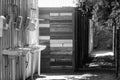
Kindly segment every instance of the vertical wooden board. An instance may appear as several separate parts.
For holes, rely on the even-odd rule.
[[[4,72],[6,76],[6,74],[6,57],[4,55],[4,65],[5,71]],[[5,80],[6,80],[6,78],[5,76]]]
[[[7,75],[8,79],[7,77],[8,80],[12,80],[12,72],[11,68],[12,70],[11,66],[12,68],[12,63],[10,58],[11,57],[7,56],[7,63],[8,67],[7,71],[8,77]]]
[[[22,59],[20,55],[20,60],[19,60],[20,62],[19,67],[20,71],[20,75],[19,75],[21,79],[22,77],[22,67],[21,69],[22,63]]]
[[[16,75],[15,78],[18,79],[18,72],[19,74],[18,69],[18,63],[17,65],[18,61],[18,57],[15,58],[16,61],[15,66],[16,64],[15,71]]]
[[[2,68],[3,72],[2,70],[2,76],[3,80],[5,80],[5,60],[4,56],[2,56],[3,58]]]
[[[8,75],[8,57],[6,55],[6,80],[8,79],[9,80]]]

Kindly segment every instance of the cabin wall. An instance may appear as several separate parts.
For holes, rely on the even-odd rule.
[[[39,11],[39,42],[40,44],[47,45],[47,47],[46,49],[42,51],[41,68],[42,72],[53,72],[55,71],[60,72],[64,70],[68,70],[72,71],[73,67],[73,48],[74,26],[74,8],[70,8],[71,7],[67,8],[40,8]]]
[[[12,62],[10,57],[8,56],[2,56],[2,51],[5,49],[14,49],[14,48],[19,46],[23,46],[27,44],[33,44],[29,41],[34,38],[30,37],[33,36],[34,36],[35,41],[36,45],[38,40],[37,37],[38,39],[38,34],[37,34],[38,32],[36,28],[36,31],[32,32],[34,35],[33,34],[32,36],[30,31],[26,31],[25,29],[26,25],[25,27],[25,23],[27,19],[27,17],[28,17],[37,18],[38,12],[37,14],[38,10],[37,12],[38,8],[37,10],[38,7],[37,2],[38,4],[37,0],[0,0],[0,16],[2,15],[6,17],[9,16],[13,15],[12,18],[13,16],[13,20],[11,20],[8,24],[9,24],[8,27],[10,27],[6,30],[3,30],[3,35],[4,36],[0,37],[0,60],[1,58],[0,67],[0,74],[1,72],[0,77],[1,79],[0,80],[12,80]],[[16,73],[16,80],[21,80],[22,78],[22,58],[20,57],[16,57],[16,67],[15,65],[16,71],[15,69]],[[17,19],[15,18],[19,16],[22,16],[23,18],[22,25],[21,29],[17,30],[16,31],[15,25],[15,21],[12,21]],[[31,8],[35,8],[36,10],[35,15],[34,13],[35,17],[33,17],[33,14],[31,14]],[[27,77],[30,76],[30,68],[28,68],[27,71]],[[12,14],[11,10],[13,9],[14,7],[14,14]],[[27,58],[28,60],[28,57],[31,59],[32,58],[28,56],[30,56],[32,55],[28,55]],[[36,63],[36,59],[35,62],[33,63]],[[29,67],[31,66],[30,64]],[[35,73],[35,68],[34,71]],[[20,34],[22,35],[19,35]]]

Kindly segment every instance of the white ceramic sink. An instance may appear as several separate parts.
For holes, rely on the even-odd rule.
[[[39,49],[40,51],[45,49],[46,47],[46,45],[34,45],[30,47],[33,49],[31,50],[35,50]]]
[[[20,50],[3,50],[3,55],[10,55],[13,56],[11,55],[15,56],[22,55],[22,51]]]
[[[3,50],[3,55],[12,55],[17,56],[25,54],[27,54],[28,50],[29,52],[31,48],[15,48],[17,49],[13,49]]]

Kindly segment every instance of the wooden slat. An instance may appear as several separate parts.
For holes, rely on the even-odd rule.
[[[59,51],[61,52],[52,51],[50,52],[51,56],[52,54],[61,55],[72,55],[72,50],[70,51]]]
[[[54,27],[56,28],[50,28],[50,32],[72,32],[73,31],[72,28],[64,27],[65,28],[58,27]]]
[[[50,41],[51,45],[53,43],[72,43],[74,41],[71,39],[67,40],[63,39],[58,40],[54,39],[51,39]]]
[[[56,37],[58,36],[61,37],[59,36],[64,37],[70,37],[68,36],[72,37],[73,35],[73,33],[71,32],[52,32],[51,31],[50,36],[56,36]],[[72,39],[72,38],[71,37],[71,39]]]
[[[72,20],[54,20],[50,21],[50,24],[71,24],[72,26]]]
[[[71,43],[50,43],[50,47],[73,47],[73,44]]]
[[[51,62],[50,65],[53,66],[67,66],[65,65],[70,66],[72,66],[72,62],[65,61],[67,62],[64,61],[62,62],[63,61],[59,62],[58,61],[56,62]]]
[[[70,35],[71,36],[65,35],[67,36],[61,35],[53,35],[49,38],[54,39],[70,39],[74,38]]]
[[[61,11],[60,16],[72,16],[72,13],[66,13],[68,12],[64,13],[66,12],[62,12]]]
[[[72,47],[50,47],[51,52],[54,52],[52,51],[57,52],[67,52],[72,51]]]
[[[41,19],[49,19],[50,17],[48,13],[43,13],[45,14],[40,14],[39,17]]]
[[[44,36],[49,36],[50,34],[50,29],[48,28],[39,28],[39,35]]]
[[[39,36],[39,40],[50,40],[50,36]]]
[[[39,24],[39,27],[45,27],[49,28],[50,26],[50,24]]]
[[[68,54],[50,54],[50,58],[59,59],[72,59],[72,55]]]
[[[39,25],[42,24],[49,24],[49,20],[40,18],[39,21]]]
[[[52,21],[58,20],[56,21],[61,20],[72,20],[72,16],[53,16],[49,18],[51,19],[49,20],[54,20]]]
[[[50,28],[72,28],[72,25],[70,24],[64,25],[66,24],[50,24]]]

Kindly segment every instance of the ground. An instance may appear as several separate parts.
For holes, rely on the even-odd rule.
[[[105,72],[99,71],[101,72],[97,71],[92,72],[94,71],[91,72],[86,72],[72,73],[65,74],[61,73],[63,74],[59,73],[53,73],[45,74],[41,74],[41,77],[37,76],[34,76],[35,80],[119,80],[118,77],[117,79],[115,73],[110,71],[111,72],[107,72],[103,71]],[[31,80],[30,78],[29,80]]]

